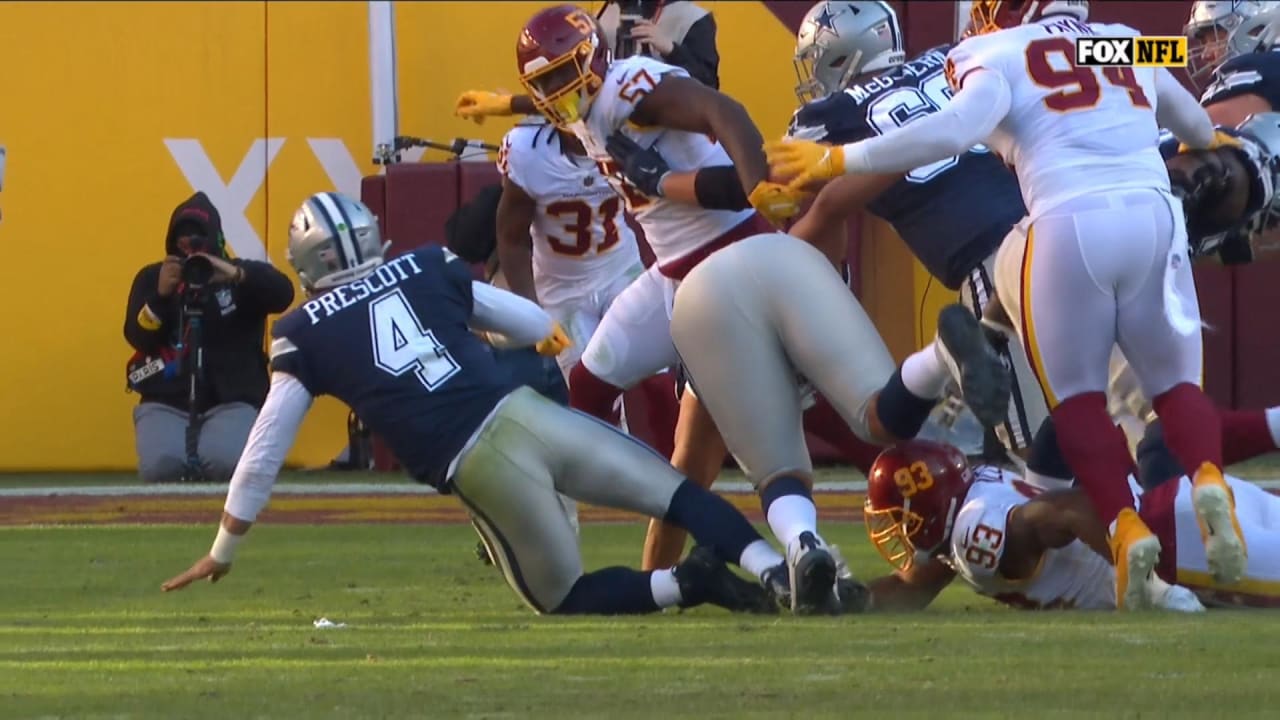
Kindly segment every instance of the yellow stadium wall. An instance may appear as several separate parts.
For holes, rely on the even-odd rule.
[[[191,178],[215,176],[245,208],[219,206],[225,218],[243,214],[243,234],[227,236],[238,255],[264,251],[282,269],[287,225],[293,211],[308,194],[330,188],[356,192],[350,181],[376,170],[370,161],[370,134],[367,3],[361,2],[280,2],[130,3],[0,3],[0,67],[6,68],[0,110],[0,139],[9,154],[0,237],[8,270],[0,297],[0,399],[0,471],[130,469],[136,467],[131,412],[138,398],[124,392],[123,364],[130,351],[120,334],[127,292],[137,268],[160,258],[167,219],[173,207],[192,192]],[[479,128],[451,117],[456,93],[470,87],[517,88],[511,50],[520,25],[542,2],[433,2],[396,4],[401,132],[432,138],[475,137],[496,143],[510,123],[492,121]],[[705,2],[719,24],[722,89],[744,102],[766,136],[780,136],[794,107],[791,34],[761,3]],[[879,319],[899,318],[908,302],[915,337],[922,271],[912,270],[911,297],[905,297],[900,274],[890,283],[883,270],[913,266],[899,244],[879,231],[864,252],[879,253],[877,294],[867,300]],[[316,405],[289,460],[305,466],[325,463],[345,444],[345,408],[328,398]],[[264,178],[238,171],[251,153],[259,167],[271,156]],[[890,343],[899,356],[912,342],[908,333]]]

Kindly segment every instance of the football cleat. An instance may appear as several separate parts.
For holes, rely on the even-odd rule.
[[[1204,612],[1205,608],[1196,595],[1190,589],[1177,585],[1171,585],[1155,576],[1150,585],[1152,593],[1151,602],[1154,607],[1175,612]]]
[[[718,558],[710,547],[700,546],[694,548],[684,560],[676,566],[673,571],[681,593],[681,607],[689,607],[709,603],[731,611],[758,614],[776,614],[778,609],[771,595],[759,584],[745,580],[733,572]]]
[[[1208,566],[1216,582],[1224,584],[1236,584],[1244,575],[1247,564],[1247,548],[1236,513],[1233,492],[1226,482],[1220,469],[1209,463],[1203,463],[1195,473],[1192,483],[1192,502],[1198,520]]]
[[[973,413],[985,427],[997,427],[1006,422],[1012,384],[1010,372],[993,346],[988,342],[984,329],[972,311],[959,304],[952,304],[943,308],[938,317],[937,335],[945,349],[944,360],[958,379],[962,395]]]
[[[1115,568],[1115,591],[1117,608],[1129,610],[1150,609],[1154,593],[1152,583],[1161,548],[1159,542],[1133,508],[1124,508],[1115,520],[1116,527],[1109,540]]]
[[[783,563],[766,570],[760,580],[776,606],[779,610],[791,608],[791,590],[788,565]]]
[[[868,588],[863,584],[854,578],[838,547],[830,544],[828,548],[836,563],[836,579],[828,606],[828,612],[832,615],[859,614],[866,612],[870,609],[872,596]]]
[[[787,554],[791,594],[791,609],[794,614],[817,614],[826,612],[829,606],[837,575],[837,568],[835,560],[824,544],[814,533],[805,531],[789,545]]]

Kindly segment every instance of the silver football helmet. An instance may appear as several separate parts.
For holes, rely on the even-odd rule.
[[[900,66],[905,62],[905,47],[901,28],[895,12],[886,2],[827,2],[818,3],[806,14],[798,32],[794,63],[798,79],[796,90],[797,98],[803,103],[843,90],[855,77]]]
[[[363,203],[339,193],[321,192],[310,196],[295,214],[290,227],[287,259],[300,278],[303,288],[309,292],[325,290],[370,275],[384,260],[384,254],[391,243],[382,241],[377,218]]]
[[[1280,184],[1280,112],[1268,112],[1251,115],[1235,128],[1242,134],[1256,142],[1258,148],[1252,152],[1246,143],[1246,152],[1261,169],[1260,178],[1261,187],[1257,189],[1262,197],[1262,206],[1246,225],[1250,234],[1257,234],[1274,228],[1280,225]]]
[[[1280,2],[1259,2],[1255,0],[1237,0],[1236,2],[1218,1],[1202,1],[1194,3],[1184,31],[1189,40],[1188,71],[1196,85],[1202,85],[1215,69],[1230,58],[1249,53],[1268,49],[1274,44],[1280,31]]]

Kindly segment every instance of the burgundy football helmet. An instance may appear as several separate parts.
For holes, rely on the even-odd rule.
[[[1088,17],[1088,0],[976,0],[972,3],[970,24],[964,36],[987,33],[1037,21],[1043,17],[1053,15],[1069,15],[1084,23]]]
[[[580,119],[601,89],[611,58],[610,50],[596,21],[590,13],[574,5],[560,5],[540,11],[527,22],[520,34],[516,49],[518,69],[521,81],[539,111],[559,127],[564,127]]]
[[[954,446],[916,439],[903,442],[884,450],[874,462],[869,473],[864,515],[867,532],[873,544],[883,557],[898,570],[905,571],[918,561],[923,561],[944,550],[949,540],[956,515],[972,480],[972,474],[964,455]]]

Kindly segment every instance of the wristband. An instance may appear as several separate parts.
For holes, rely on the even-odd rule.
[[[221,564],[230,564],[234,556],[235,550],[237,546],[243,538],[243,535],[237,535],[232,533],[224,527],[220,525],[214,542],[210,551],[210,556],[217,562]]]

